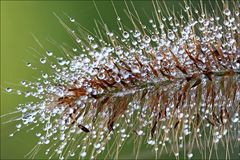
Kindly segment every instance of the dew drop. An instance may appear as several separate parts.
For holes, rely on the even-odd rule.
[[[193,154],[192,153],[188,153],[187,156],[189,159],[193,157]]]
[[[177,152],[173,154],[177,157],[179,156],[179,153]]]
[[[95,39],[90,35],[88,35],[88,40],[91,41]]]
[[[43,64],[47,63],[46,62],[46,58],[40,58],[40,62]]]
[[[223,12],[226,16],[230,16],[231,15],[231,11],[227,8],[225,8]]]
[[[129,38],[129,33],[125,31],[123,32],[123,36],[125,39]]]
[[[93,49],[95,49],[99,46],[97,44],[93,44],[91,45]]]
[[[50,51],[46,51],[46,53],[48,56],[52,56],[54,54]]]
[[[154,35],[151,36],[152,41],[156,42],[158,40],[158,36]]]
[[[101,144],[100,146],[100,143],[98,143],[93,146],[97,149],[100,148]]]
[[[175,38],[175,36],[173,32],[171,31],[168,32],[168,37],[170,40],[174,40]]]
[[[41,133],[36,133],[36,136],[39,137],[41,136]]]
[[[46,79],[47,77],[48,79],[48,74],[44,73],[43,75],[42,73],[42,77]]]
[[[50,140],[48,139],[44,141],[45,144],[49,144],[50,142]]]
[[[74,48],[72,49],[74,53],[75,52],[77,51],[77,48]]]
[[[73,152],[71,153],[70,154],[71,157],[75,156],[75,153]]]
[[[137,30],[135,30],[135,32],[133,34],[134,37],[136,38],[140,36],[142,34]]]
[[[8,137],[13,137],[15,135],[12,133],[8,135],[10,136]]]
[[[80,155],[82,156],[80,157],[85,157],[86,156],[86,152],[84,150]]]
[[[69,19],[71,22],[75,22],[75,19],[73,18],[69,18]]]
[[[9,93],[10,92],[12,92],[12,88],[8,88],[10,87],[6,88],[5,91]]]
[[[26,65],[27,67],[31,67],[31,63],[27,62]]]
[[[146,43],[150,43],[151,42],[151,38],[149,36],[145,35],[143,38],[144,42]]]
[[[98,75],[98,78],[101,80],[105,78],[105,74],[100,72]]]
[[[77,38],[76,37],[76,42],[79,43],[81,42],[81,39]]]
[[[146,142],[150,145],[154,145],[155,143],[155,141],[153,140],[149,140]]]
[[[21,128],[21,124],[17,124],[16,127],[17,128]]]
[[[144,132],[141,130],[140,130],[136,133],[140,136],[143,135]]]

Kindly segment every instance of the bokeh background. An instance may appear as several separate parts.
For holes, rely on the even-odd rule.
[[[61,25],[53,13],[55,13],[61,18],[68,19],[67,15],[73,17],[76,21],[89,30],[93,32],[94,24],[94,19],[99,20],[99,17],[92,1],[1,1],[1,114],[5,114],[14,111],[19,103],[24,103],[30,100],[16,95],[14,92],[11,94],[3,92],[5,87],[17,88],[22,89],[19,85],[21,80],[33,80],[34,78],[39,76],[39,74],[26,67],[25,63],[29,61],[34,62],[37,66],[40,65],[38,60],[39,54],[45,55],[46,50],[53,48],[52,44],[47,40],[50,38],[54,39],[58,44],[66,43],[71,46],[73,43],[66,31]],[[30,151],[35,145],[37,141],[33,132],[26,132],[24,129],[13,137],[9,138],[9,134],[15,130],[16,122],[1,125],[1,159],[24,159],[24,155]],[[117,30],[116,16],[110,1],[96,1],[98,8],[101,13],[104,20],[112,30]],[[133,1],[141,17],[143,22],[146,22],[148,17],[152,14],[153,10],[151,1]],[[125,5],[123,1],[115,1],[114,3],[125,24],[128,25],[127,18],[124,18],[124,11]],[[148,149],[143,147],[140,153],[140,158],[154,158],[154,154]],[[122,153],[120,157],[125,158],[131,158],[132,154],[131,152],[132,145],[128,144]],[[171,1],[166,1],[168,6],[174,5],[176,10],[180,9],[179,1],[175,0]],[[40,48],[34,39],[35,36],[44,47],[44,49]],[[4,122],[10,118],[14,118],[14,116],[10,116],[9,118],[2,118],[1,121]],[[37,158],[47,158],[42,154],[38,154]],[[44,70],[48,70],[48,67],[40,66]],[[34,48],[38,53],[34,52]],[[58,54],[56,51],[54,54]]]

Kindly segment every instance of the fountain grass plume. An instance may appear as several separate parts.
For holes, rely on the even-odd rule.
[[[52,74],[42,73],[41,77],[35,82],[21,81],[22,85],[31,90],[25,93],[18,90],[18,95],[31,96],[35,97],[39,101],[19,105],[17,109],[22,115],[16,120],[20,121],[17,127],[19,131],[23,124],[29,128],[42,128],[36,135],[40,141],[26,157],[35,158],[41,146],[45,145],[50,146],[45,150],[46,157],[51,159],[57,157],[61,159],[76,158],[89,158],[94,159],[103,154],[106,159],[111,158],[117,159],[126,142],[130,140],[134,145],[133,152],[136,159],[140,158],[139,153],[141,146],[147,144],[155,154],[156,159],[161,158],[162,154],[167,153],[179,159],[184,158],[194,158],[193,150],[198,150],[200,157],[204,159],[211,158],[214,151],[217,158],[231,159],[231,155],[235,153],[239,145],[240,136],[239,132],[239,121],[240,87],[239,83],[240,63],[240,22],[239,11],[240,5],[238,1],[227,2],[223,1],[216,2],[212,12],[206,10],[206,5],[201,1],[197,7],[190,2],[183,2],[181,14],[171,11],[166,6],[164,1],[153,1],[153,15],[148,25],[144,25],[132,2],[126,3],[126,15],[134,28],[130,29],[123,24],[114,4],[119,32],[112,32],[100,14],[100,21],[96,23],[95,35],[76,22],[74,18],[69,18],[70,22],[77,26],[77,31],[72,30],[59,16],[55,15],[59,21],[71,36],[77,48],[70,49],[66,46],[60,46],[66,57],[54,57],[54,53],[48,50],[45,57],[40,59],[40,63],[49,65],[54,71]],[[225,157],[218,157],[217,151],[219,146],[224,147],[225,151]],[[28,67],[35,69],[31,63],[26,63]],[[13,92],[12,88],[6,88],[6,92]],[[53,56],[55,63],[50,61]]]

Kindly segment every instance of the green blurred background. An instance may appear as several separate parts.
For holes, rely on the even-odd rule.
[[[14,111],[19,103],[24,103],[31,100],[15,94],[8,94],[4,92],[4,87],[21,88],[18,83],[22,80],[33,80],[34,78],[39,76],[39,74],[26,67],[25,64],[28,61],[37,61],[36,66],[40,65],[38,59],[40,56],[29,48],[35,48],[39,54],[45,55],[46,50],[54,48],[47,39],[50,38],[54,39],[58,44],[66,43],[70,46],[74,44],[66,31],[61,25],[57,19],[53,14],[54,11],[60,18],[67,19],[66,14],[76,19],[76,21],[89,30],[93,32],[94,24],[94,19],[99,20],[99,17],[92,1],[12,1],[1,1],[1,114],[3,114]],[[14,122],[9,124],[1,125],[1,159],[23,159],[25,154],[29,152],[35,145],[37,141],[34,132],[27,133],[24,129],[11,138],[8,135],[15,130],[16,123]],[[112,30],[117,30],[116,17],[112,5],[110,1],[95,1],[104,20]],[[143,22],[147,22],[147,17],[152,15],[153,10],[151,1],[133,1],[141,17]],[[125,5],[123,1],[114,1],[121,18],[125,15],[123,11]],[[143,148],[140,153],[141,158],[154,158],[154,154],[144,147]],[[129,144],[124,150],[121,157],[124,158],[131,158],[132,153],[130,152],[133,145]],[[179,1],[174,0],[172,1],[167,1],[167,6],[175,5],[176,10],[180,10]],[[32,35],[34,35],[46,49],[41,49],[34,39]],[[127,18],[123,18],[125,24],[128,25]],[[39,154],[37,158],[44,158],[44,155]],[[42,66],[43,70],[48,70],[48,68]],[[7,120],[10,118],[3,118],[2,122]],[[54,54],[58,54],[56,51]],[[11,118],[15,116],[10,116]]]

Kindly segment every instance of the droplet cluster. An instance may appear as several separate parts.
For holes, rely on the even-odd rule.
[[[195,139],[207,138],[210,142],[216,144],[229,134],[230,130],[235,134],[239,141],[239,133],[237,129],[239,122],[240,87],[239,83],[240,55],[240,29],[239,6],[235,5],[235,9],[227,8],[224,3],[224,10],[218,15],[203,12],[199,10],[192,10],[190,5],[185,7],[183,15],[176,16],[170,14],[166,17],[158,10],[146,26],[138,21],[130,20],[136,27],[131,30],[124,28],[118,16],[117,21],[120,25],[119,34],[108,30],[102,31],[101,36],[95,35],[89,35],[82,37],[69,27],[77,45],[69,50],[70,58],[57,57],[54,52],[48,50],[39,60],[41,64],[48,65],[53,70],[53,74],[42,72],[37,82],[21,81],[21,85],[30,90],[24,91],[16,90],[17,94],[37,98],[39,102],[31,102],[19,105],[18,111],[22,113],[21,122],[15,126],[19,131],[24,124],[33,129],[41,127],[41,131],[35,134],[39,139],[38,145],[50,145],[45,153],[51,158],[57,157],[61,159],[74,157],[83,158],[96,158],[100,153],[105,152],[108,158],[116,150],[120,150],[128,139],[141,139],[142,143],[147,144],[152,147],[154,152],[160,155],[162,149],[169,146],[175,157],[180,157],[181,147],[187,150],[186,156],[190,159],[194,156],[192,152]],[[105,151],[109,141],[113,141],[113,150]],[[12,88],[6,88],[6,92],[14,92]],[[76,23],[75,18],[69,18],[71,23]],[[31,63],[26,63],[27,67],[34,68]],[[51,63],[50,58],[55,58],[56,63]],[[200,142],[200,149],[204,145]]]

